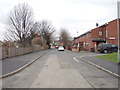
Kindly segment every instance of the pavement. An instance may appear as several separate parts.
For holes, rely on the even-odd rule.
[[[100,59],[94,56],[86,56],[82,58],[86,60],[87,60],[102,67],[112,72],[120,75],[119,71],[118,70],[120,69],[120,65],[119,65],[116,63],[105,60]]]
[[[38,51],[40,52],[36,52],[28,54],[27,54],[20,56],[10,58],[4,59],[3,59],[1,63],[2,63],[2,75],[4,75],[12,72],[15,71],[20,68],[32,61],[37,59],[39,57],[43,55],[44,53],[44,51]]]
[[[43,51],[48,54],[46,54],[28,67],[23,70],[20,72],[8,77],[2,79],[2,87],[5,88],[117,88],[118,86],[118,79],[115,77],[91,65],[80,60],[78,63],[75,59],[74,61],[74,57],[80,57],[87,54],[91,55],[95,55],[97,54],[85,52],[77,53],[72,52],[67,50],[63,51],[59,51],[54,49],[53,50],[49,50]],[[42,52],[38,52],[38,54],[36,55],[38,55]]]

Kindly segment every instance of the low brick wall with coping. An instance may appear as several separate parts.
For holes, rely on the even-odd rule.
[[[43,48],[39,45],[31,45],[33,46],[25,47],[2,47],[1,50],[1,58],[0,59],[5,59],[6,58],[13,57],[26,54],[29,53],[35,52],[46,49],[44,46]]]

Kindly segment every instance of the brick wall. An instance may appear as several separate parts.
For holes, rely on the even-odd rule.
[[[106,29],[108,34],[107,35],[106,39],[107,43],[118,45],[118,36],[117,32],[118,34],[117,27],[117,20],[112,20],[114,21],[109,22],[107,28]]]
[[[86,51],[90,50],[90,49],[92,45],[91,42],[92,44],[91,37],[91,32],[88,32],[84,34],[75,39],[75,44],[76,42],[78,46],[78,42],[81,48],[81,50],[88,50]]]

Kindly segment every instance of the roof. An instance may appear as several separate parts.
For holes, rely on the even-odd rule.
[[[116,18],[115,20],[109,21],[109,22],[97,27],[81,35],[77,37],[74,37],[74,40],[83,36],[89,33],[91,33],[91,31],[101,27],[105,27],[106,26],[111,22],[118,20]]]
[[[89,31],[77,37],[74,37],[74,40],[83,36],[89,33],[91,33],[91,31]]]

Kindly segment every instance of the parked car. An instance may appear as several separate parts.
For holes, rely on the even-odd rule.
[[[55,46],[56,49],[58,49],[58,46]]]
[[[102,54],[103,53],[116,52],[118,51],[118,46],[112,44],[108,44],[104,43],[103,44],[99,44],[98,47],[98,52],[99,50]]]
[[[58,49],[58,51],[64,51],[64,47],[63,46],[59,46]]]

